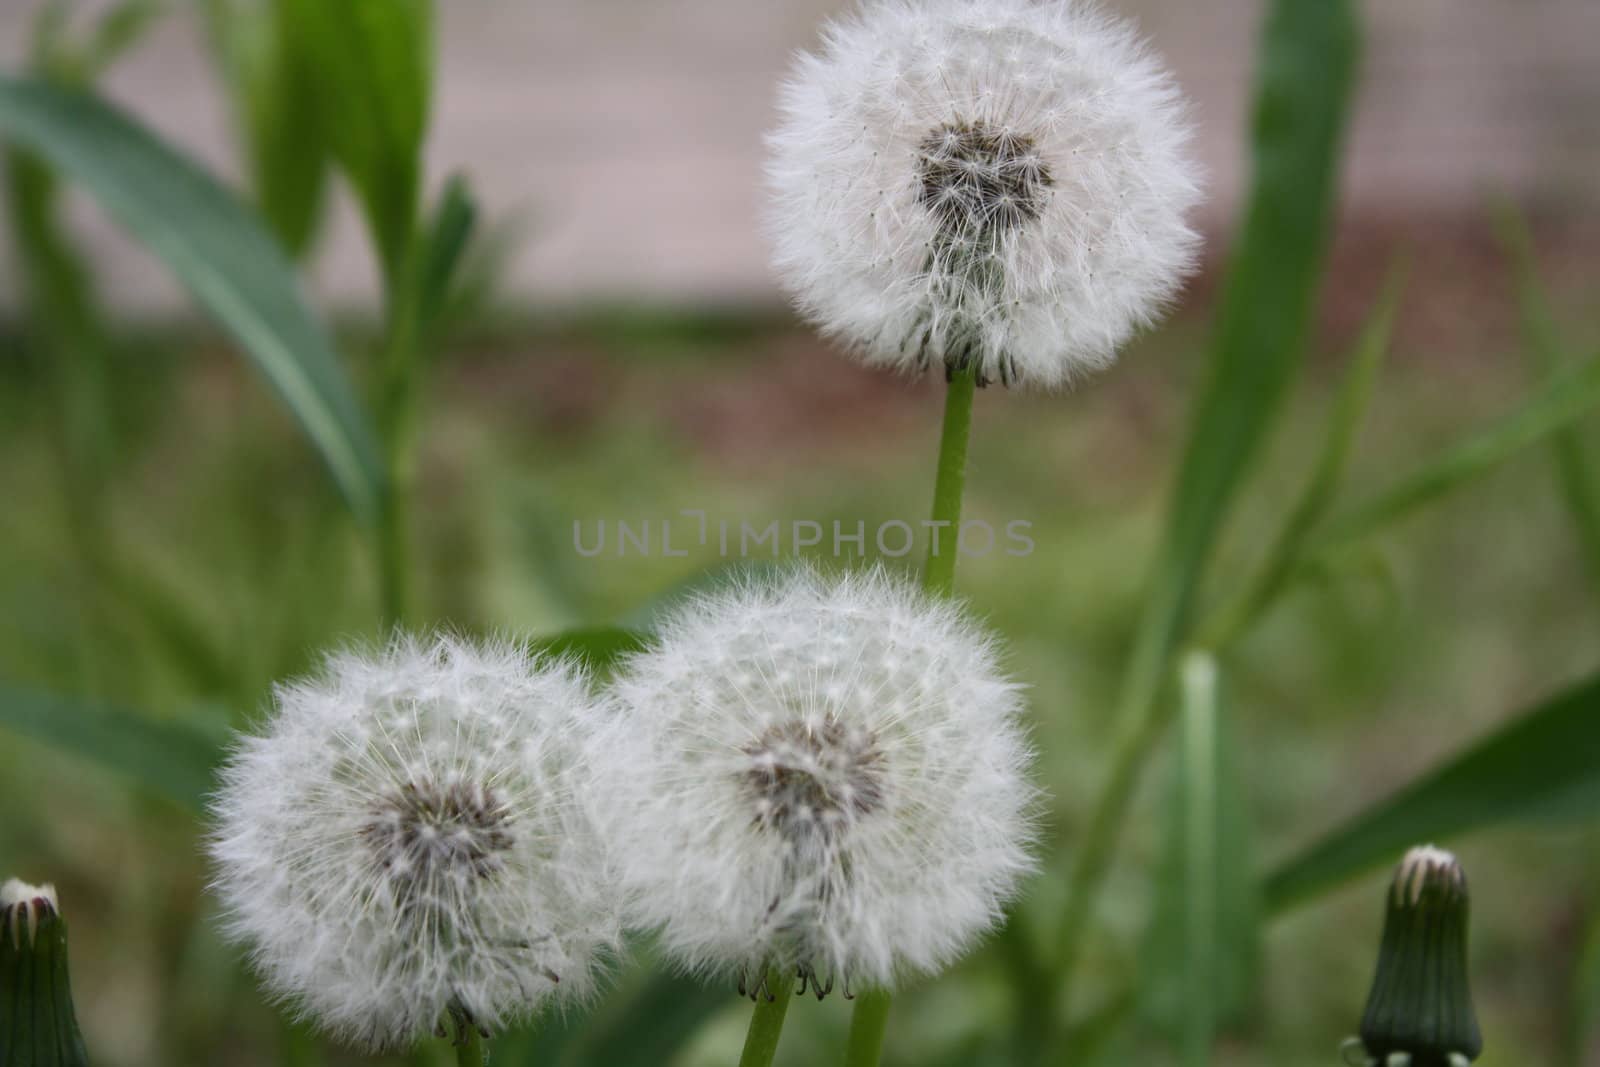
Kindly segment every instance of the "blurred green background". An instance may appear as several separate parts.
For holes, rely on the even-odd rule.
[[[0,302],[0,708],[0,874],[56,882],[71,924],[78,1009],[95,1061],[112,1066],[357,1062],[282,1022],[216,929],[186,770],[147,772],[168,742],[206,753],[261,709],[273,681],[309,669],[323,649],[384,632],[383,567],[294,416],[167,275],[37,159],[12,153],[7,170],[9,275]],[[753,59],[682,85],[689,52],[637,64],[633,5],[551,6],[525,28],[541,57],[577,48],[611,78],[609,94],[548,72],[516,82],[506,12],[468,3],[420,26],[418,56],[439,49],[433,129],[480,196],[476,229],[422,344],[402,459],[413,623],[537,637],[600,624],[647,625],[651,607],[729,561],[691,542],[687,557],[577,553],[572,529],[706,512],[713,521],[919,522],[931,490],[941,388],[861,371],[795,323],[758,279],[759,130],[769,95],[744,103],[750,142],[686,140],[658,158],[645,118],[616,118],[654,91],[764,93],[827,5],[726,16],[767,30]],[[1248,192],[1246,87],[1262,11],[1224,4],[1241,41],[1208,40],[1168,6],[1138,7],[1203,86],[1202,153],[1215,161],[1208,264],[1171,320],[1069,396],[979,395],[966,512],[996,525],[1028,520],[1035,553],[962,560],[958,589],[1007,638],[1013,671],[1028,686],[1048,812],[1046,861],[1018,908],[1023,920],[938,981],[916,984],[896,1000],[886,1063],[1011,1063],[1029,976],[1013,939],[1049,940],[1065,902],[1067,874],[1115,745],[1119,696],[1168,527],[1181,455],[1209,447],[1194,415],[1224,347],[1215,324],[1256,299],[1237,284]],[[1502,723],[1593,671],[1600,637],[1600,574],[1584,529],[1581,477],[1600,440],[1591,417],[1562,436],[1532,435],[1504,461],[1340,552],[1293,585],[1227,654],[1225,696],[1253,845],[1222,864],[1264,872]],[[1487,134],[1433,177],[1396,166],[1389,192],[1357,125],[1353,197],[1319,215],[1301,268],[1266,235],[1259,272],[1305,273],[1315,312],[1265,358],[1306,350],[1216,546],[1199,597],[1224,604],[1252,578],[1317,461],[1351,354],[1396,260],[1410,262],[1390,338],[1339,500],[1366,501],[1526,402],[1555,364],[1585,363],[1600,346],[1600,193],[1571,179],[1594,130],[1578,117],[1574,150],[1551,157]],[[109,77],[124,105],[236,176],[228,180],[307,265],[308,290],[361,390],[388,373],[410,249],[423,248],[441,167],[340,145],[339,106],[317,117],[330,59],[302,39],[303,4],[81,5],[66,26],[25,45],[55,6],[26,2],[0,17],[20,43],[6,61],[58,85]],[[1456,842],[1474,888],[1473,971],[1489,1064],[1600,1064],[1600,827],[1570,802],[1559,819],[1505,823]],[[1337,1062],[1337,1043],[1356,1028],[1376,948],[1384,873],[1354,879],[1264,925],[1253,991],[1216,1018],[1215,1063],[1290,1067]],[[1070,1037],[1105,1063],[1175,1063],[1172,1012],[1126,992],[1172,981],[1150,922],[1162,892],[1172,745],[1163,742],[1141,783],[1084,952],[1074,1002],[1093,1023]],[[658,979],[646,952],[596,1010],[501,1042],[495,1063],[732,1063],[750,1010],[731,992]],[[833,1062],[849,1007],[836,998],[793,1007],[779,1062]],[[1381,15],[1366,27],[1369,74],[1432,101],[1430,68],[1392,69]],[[1289,14],[1268,36],[1293,60],[1332,47]],[[589,194],[638,170],[619,224],[598,226]],[[1290,97],[1291,127],[1342,110],[1335,85]],[[1580,103],[1600,96],[1597,64],[1541,91]],[[1591,25],[1592,11],[1541,4],[1544,33]],[[719,187],[738,190],[724,229],[694,238]],[[530,150],[486,118],[527,107]],[[675,12],[710,32],[727,12],[710,4]],[[422,5],[354,5],[402,20]],[[119,733],[118,715],[167,731]],[[524,161],[536,196],[512,193]],[[1600,33],[1571,49],[1600,60]],[[1494,4],[1470,4],[1487,35]],[[1232,57],[1240,88],[1213,73]],[[73,726],[73,705],[103,709]]]

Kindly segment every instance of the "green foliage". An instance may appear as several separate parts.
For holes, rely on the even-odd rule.
[[[1508,204],[1497,215],[1497,228],[1513,267],[1524,339],[1533,366],[1542,378],[1556,374],[1565,363],[1560,337],[1539,280],[1530,236],[1522,219]],[[1590,579],[1600,595],[1600,487],[1577,426],[1566,426],[1552,433],[1552,450],[1560,485],[1588,566]]]
[[[0,134],[36,154],[89,190],[104,208],[153,250],[239,344],[278,391],[324,459],[357,517],[375,521],[384,492],[383,469],[373,435],[329,339],[301,300],[291,266],[278,245],[221,185],[116,109],[95,98],[32,81],[0,78]]]
[[[125,776],[144,789],[163,796],[196,814],[214,785],[214,771],[222,751],[222,735],[205,727],[205,718],[159,721],[127,708],[105,706],[0,683],[0,724],[7,732],[44,742],[66,753]]]
[[[1153,702],[1179,640],[1206,563],[1239,485],[1267,434],[1298,371],[1323,266],[1334,201],[1339,155],[1360,46],[1357,14],[1347,0],[1311,4],[1280,0],[1272,5],[1262,44],[1252,140],[1254,173],[1243,231],[1229,266],[1219,316],[1179,470],[1166,536],[1160,551],[1122,706],[1124,717],[1140,718]]]
[[[1560,432],[1600,405],[1600,353],[1582,365],[1555,373],[1516,409],[1461,441],[1332,524],[1308,543],[1306,557],[1314,564],[1360,544],[1385,527],[1473,481],[1509,457]]]
[[[1282,911],[1397,855],[1409,846],[1514,819],[1534,817],[1590,819],[1600,810],[1600,675],[1542,703],[1407,786],[1396,795],[1329,834],[1274,871],[1265,882],[1264,897],[1269,911]]]
[[[321,218],[331,160],[323,90],[319,73],[306,44],[304,23],[295,18],[292,0],[205,0],[201,3],[214,52],[231,93],[239,131],[251,169],[251,183],[261,215],[287,249],[297,256],[309,249]]]
[[[286,16],[295,24],[307,64],[318,73],[321,96],[318,106],[326,111],[331,152],[356,191],[376,247],[387,286],[392,292],[406,269],[419,211],[422,176],[422,147],[428,124],[432,84],[433,9],[430,0],[347,0],[338,4],[315,0],[282,0]]]
[[[1204,648],[1225,649],[1243,632],[1287,589],[1307,538],[1332,507],[1342,483],[1352,449],[1387,350],[1401,291],[1402,272],[1395,270],[1390,277],[1352,357],[1330,415],[1321,452],[1306,485],[1274,539],[1255,578],[1213,618],[1200,627],[1196,643]]]
[[[1253,865],[1253,830],[1237,740],[1223,696],[1218,663],[1210,655],[1195,653],[1185,659],[1181,673],[1182,697],[1166,844],[1157,878],[1155,911],[1147,934],[1141,995],[1145,1017],[1180,1040],[1184,1062],[1192,1067],[1208,1063],[1216,1028],[1241,1014],[1253,997],[1259,956],[1259,885]]]
[[[1059,938],[1060,972],[1069,988],[1096,892],[1109,866],[1117,835],[1145,760],[1165,721],[1160,695],[1176,651],[1184,639],[1193,600],[1231,504],[1297,373],[1328,243],[1341,142],[1352,93],[1361,36],[1355,8],[1346,0],[1312,4],[1278,0],[1270,8],[1261,47],[1252,135],[1254,170],[1244,228],[1229,268],[1203,382],[1197,396],[1162,542],[1117,707],[1122,733],[1107,783],[1075,861]]]

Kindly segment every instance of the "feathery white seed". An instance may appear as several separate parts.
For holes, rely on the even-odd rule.
[[[937,971],[995,923],[1030,864],[1032,790],[1024,774],[1031,755],[1020,724],[1020,690],[1000,673],[994,640],[951,603],[936,602],[880,570],[834,579],[803,568],[768,582],[749,582],[697,600],[666,620],[656,646],[630,659],[614,684],[615,714],[609,729],[594,735],[608,830],[640,924],[661,929],[664,949],[688,970],[756,981],[772,966],[813,981],[819,995],[834,983],[887,986],[904,973]]]
[[[281,686],[262,734],[244,738],[226,768],[213,806],[215,881],[231,937],[248,944],[267,987],[306,1017],[358,1046],[374,1050],[403,1047],[434,1030],[446,1013],[488,1030],[529,1015],[547,1000],[581,998],[594,990],[597,962],[620,944],[620,907],[593,822],[580,736],[593,725],[593,705],[582,672],[565,661],[535,661],[517,645],[401,637],[376,656],[352,651],[330,656],[320,676]]]
[[[1194,263],[1198,238],[1185,219],[1201,195],[1182,95],[1130,24],[1111,17],[1087,0],[868,0],[855,14],[828,25],[818,52],[801,56],[780,94],[778,127],[769,135],[769,228],[777,273],[804,315],[871,365],[903,370],[975,365],[980,379],[1051,389],[1108,364],[1135,330],[1152,322],[1172,300]]]

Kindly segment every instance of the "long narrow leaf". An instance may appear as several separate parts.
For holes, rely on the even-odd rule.
[[[86,188],[106,209],[156,254],[241,346],[276,389],[324,459],[355,514],[364,521],[376,520],[384,489],[384,475],[376,440],[329,339],[301,299],[289,261],[278,245],[224,187],[120,111],[92,96],[58,89],[42,83],[0,78],[0,135],[38,155]]]
[[[1308,558],[1335,554],[1367,538],[1375,532],[1473,480],[1506,459],[1564,429],[1600,406],[1600,354],[1580,366],[1556,374],[1514,411],[1467,438],[1314,537],[1306,548]]]
[[[31,738],[127,777],[144,788],[165,796],[191,811],[200,811],[205,794],[213,787],[213,770],[224,751],[220,738],[189,724],[155,721],[131,709],[110,707],[0,683],[0,728],[13,735]]]
[[[1222,705],[1218,667],[1214,657],[1194,653],[1185,660],[1181,674],[1182,701],[1169,831],[1153,919],[1147,938],[1141,995],[1144,1015],[1162,1029],[1179,1036],[1184,1063],[1192,1067],[1208,1063],[1217,1026],[1239,1013],[1253,992],[1258,954],[1258,882],[1253,868],[1250,820],[1232,731]]]
[[[1267,433],[1300,366],[1314,299],[1322,274],[1336,188],[1337,162],[1351,96],[1359,44],[1357,16],[1349,0],[1277,0],[1272,7],[1263,42],[1253,130],[1255,173],[1242,239],[1230,266],[1204,384],[1195,408],[1170,516],[1122,706],[1124,716],[1139,717],[1154,700],[1170,656],[1179,641],[1201,574],[1244,474]]]
[[[1539,283],[1531,238],[1522,219],[1507,205],[1497,216],[1497,229],[1511,259],[1516,280],[1523,335],[1533,363],[1542,377],[1557,373],[1563,364],[1562,346],[1552,314]],[[1600,593],[1600,488],[1577,426],[1569,426],[1553,433],[1552,446],[1558,478],[1596,591]]]
[[[1322,452],[1305,487],[1268,552],[1260,571],[1240,596],[1200,628],[1197,645],[1221,651],[1267,609],[1290,582],[1304,542],[1332,506],[1339,489],[1390,338],[1404,275],[1398,268],[1391,273],[1353,355],[1329,419]]]
[[[1462,833],[1506,820],[1536,816],[1593,818],[1600,813],[1600,679],[1598,675],[1540,705],[1421,778],[1395,796],[1331,833],[1276,870],[1267,880],[1263,894],[1269,911],[1283,910],[1395,856],[1409,846]]]

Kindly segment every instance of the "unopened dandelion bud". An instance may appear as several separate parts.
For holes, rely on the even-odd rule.
[[[1429,846],[1410,849],[1398,868],[1390,888],[1376,973],[1360,1028],[1360,1048],[1369,1063],[1393,1067],[1464,1067],[1481,1053],[1482,1041],[1470,994],[1467,963],[1468,889],[1464,871],[1451,853]]]
[[[13,878],[0,887],[0,1064],[17,1064],[32,1067],[86,1067],[88,1061],[76,1019],[70,985],[66,926],[53,886],[31,886]]]

